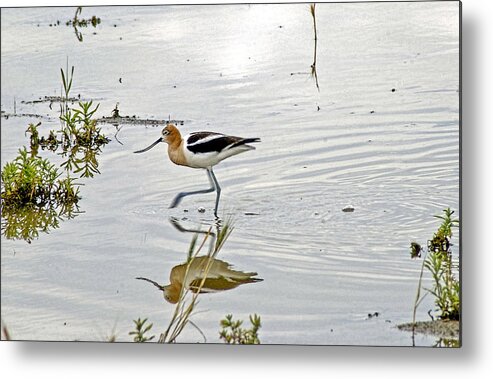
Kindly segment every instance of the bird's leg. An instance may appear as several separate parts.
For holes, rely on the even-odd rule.
[[[209,171],[209,168],[208,171],[209,172],[216,190],[216,201],[215,205],[214,214],[216,218],[218,217],[217,212],[219,201],[220,197],[221,189],[217,180],[214,173],[213,174],[212,166]]]
[[[207,172],[211,188],[200,190],[188,192],[180,192],[173,200],[169,208],[173,208],[177,206],[181,201],[182,198],[190,195],[201,194],[207,193],[214,192],[215,188],[215,187],[211,174],[207,168]]]

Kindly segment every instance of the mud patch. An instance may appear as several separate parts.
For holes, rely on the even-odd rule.
[[[433,321],[426,321],[416,322],[414,330],[417,333],[432,335],[440,338],[455,339],[459,339],[459,334],[460,326],[459,321],[453,321],[435,320]],[[405,323],[397,326],[399,330],[408,331],[413,331],[413,323]]]

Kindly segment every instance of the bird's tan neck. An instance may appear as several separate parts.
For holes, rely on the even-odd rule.
[[[180,140],[175,140],[171,143],[168,146],[168,153],[170,160],[174,163],[178,165],[186,166],[187,162],[183,151],[183,141],[180,136]]]

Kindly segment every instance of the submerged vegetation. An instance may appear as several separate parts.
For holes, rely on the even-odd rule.
[[[93,106],[93,101],[78,103],[78,108],[71,108],[69,104],[74,70],[73,66],[70,72],[61,70],[62,81],[64,93],[61,97],[60,114],[61,127],[58,131],[50,130],[47,136],[43,136],[40,131],[41,123],[28,125],[25,136],[29,135],[29,151],[23,146],[14,160],[5,164],[2,170],[1,179],[2,233],[9,239],[21,238],[29,242],[38,236],[38,230],[46,232],[59,226],[59,221],[75,217],[79,212],[77,204],[80,199],[79,186],[74,176],[90,177],[99,172],[97,158],[102,146],[110,141],[97,126],[94,115],[100,105]],[[39,148],[53,152],[61,150],[58,154],[65,159],[58,167],[47,158],[39,156]]]

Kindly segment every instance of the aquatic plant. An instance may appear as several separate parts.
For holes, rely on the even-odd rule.
[[[97,157],[101,151],[101,147],[111,141],[105,136],[97,125],[97,121],[94,116],[99,107],[99,104],[94,105],[92,100],[87,102],[78,102],[78,108],[73,108],[69,107],[70,93],[73,81],[74,68],[73,65],[70,71],[61,69],[61,74],[63,89],[63,93],[61,97],[60,108],[61,129],[57,132],[50,130],[48,137],[40,136],[38,128],[42,123],[34,124],[30,124],[25,133],[30,135],[30,142],[31,150],[35,156],[39,147],[53,151],[61,147],[62,151],[61,156],[67,159],[60,165],[69,173],[80,174],[80,177],[93,177],[95,173],[99,173]]]
[[[434,344],[432,347],[436,347],[455,348],[459,348],[460,346],[460,342],[458,339],[452,338],[439,338]]]
[[[433,282],[433,288],[425,288],[426,292],[434,296],[438,314],[438,318],[442,320],[459,320],[461,304],[460,301],[460,281],[455,277],[454,272],[457,268],[454,264],[452,257],[451,246],[451,238],[453,234],[453,228],[459,227],[459,220],[451,217],[455,212],[448,208],[443,211],[445,215],[439,215],[433,216],[442,220],[442,222],[437,231],[427,245],[427,254],[423,260],[413,314],[413,323],[415,323],[416,310],[426,294],[421,297],[422,278],[425,267],[431,275]],[[412,253],[416,252],[418,243],[413,242],[411,246]]]
[[[453,272],[453,265],[450,240],[452,236],[452,228],[457,227],[459,223],[459,219],[452,219],[453,212],[449,208],[444,211],[445,215],[436,217],[442,219],[442,223],[432,239],[428,243],[428,255],[424,263],[425,266],[431,274],[434,282],[433,288],[426,290],[430,293],[435,296],[435,303],[438,308],[440,319],[459,320],[460,316],[460,283],[456,278]]]
[[[92,101],[78,103],[78,108],[71,108],[68,104],[73,81],[74,67],[69,71],[61,69],[63,92],[60,111],[62,126],[59,131],[50,130],[47,137],[41,135],[40,131],[41,123],[30,123],[24,134],[29,135],[30,152],[24,147],[20,149],[17,157],[12,161],[6,163],[2,170],[1,177],[2,234],[11,239],[21,238],[29,242],[38,237],[39,231],[47,232],[59,227],[59,221],[75,217],[80,212],[76,205],[79,199],[79,184],[75,183],[74,173],[84,177],[92,177],[95,173],[99,173],[97,157],[101,151],[101,147],[110,141],[97,126],[94,115],[100,105],[93,105]],[[47,159],[38,156],[39,148],[55,151],[61,148],[61,156],[67,159],[57,167]],[[61,178],[63,172],[58,169],[65,170],[65,177]]]
[[[242,328],[243,321],[241,320],[233,321],[233,315],[229,314],[225,316],[225,319],[220,320],[220,325],[222,328],[219,333],[220,339],[224,340],[225,343],[230,344],[261,344],[258,335],[258,331],[261,326],[261,321],[260,316],[255,314],[248,317],[252,326],[250,329],[246,329]]]
[[[1,174],[1,199],[2,221],[2,234],[9,239],[23,239],[29,242],[38,237],[40,231],[47,232],[51,229],[59,228],[59,221],[75,217],[79,212],[77,204],[80,198],[79,189],[73,178],[69,176],[60,179],[61,174],[54,164],[36,155],[30,154],[24,146],[12,162],[6,162]]]
[[[61,116],[67,113],[68,109],[68,102],[70,97],[69,95],[72,85],[73,82],[74,66],[71,67],[71,70],[69,74],[68,67],[68,57],[67,59],[67,63],[66,74],[62,68],[60,69],[62,78],[62,82],[64,93],[61,97],[60,108],[60,110]]]
[[[66,24],[68,26],[73,26],[77,39],[81,42],[83,42],[83,38],[82,33],[77,29],[80,27],[87,27],[91,24],[94,28],[101,23],[101,19],[94,15],[90,18],[86,19],[80,18],[79,17],[82,12],[82,7],[78,6],[73,19],[67,21]]]
[[[81,27],[79,26],[85,27],[91,25],[94,27],[101,23],[101,19],[98,17],[94,15],[90,18],[86,19],[80,19],[79,16],[82,12],[82,7],[78,6],[76,10],[74,17],[72,20],[68,20],[66,23],[67,26],[73,25],[74,26]]]
[[[320,92],[320,90],[317,73],[316,67],[317,57],[317,40],[318,42],[317,33],[316,17],[315,8],[316,4],[314,3],[310,5],[310,12],[312,16],[313,21],[314,35],[314,55],[313,62],[311,66],[311,74],[314,79],[315,79],[315,83],[318,91]]]
[[[146,318],[142,320],[139,318],[137,320],[133,320],[133,321],[135,325],[135,330],[129,332],[129,335],[134,335],[134,342],[137,342],[141,343],[150,341],[156,337],[154,335],[147,337],[145,334],[149,332],[153,325],[152,323],[145,325],[147,321],[147,318]]]
[[[43,205],[49,203],[75,203],[79,200],[78,189],[74,185],[74,179],[69,177],[60,180],[60,174],[57,168],[46,159],[36,156],[29,155],[27,149],[24,147],[19,150],[19,155],[11,162],[7,162],[3,169],[1,174],[2,186],[1,196],[2,206],[17,206],[29,204],[38,205]]]

